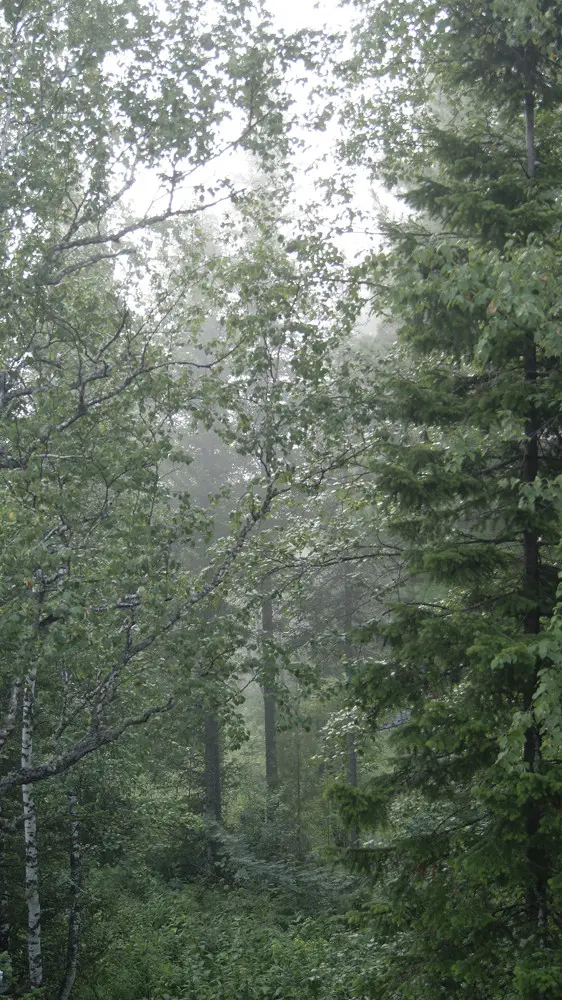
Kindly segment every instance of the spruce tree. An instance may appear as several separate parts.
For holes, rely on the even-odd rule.
[[[399,191],[411,211],[407,220],[387,227],[387,250],[371,254],[356,274],[377,312],[394,320],[404,351],[400,372],[381,366],[372,400],[375,437],[370,466],[377,487],[382,529],[401,549],[405,577],[390,611],[361,634],[383,651],[356,678],[357,691],[376,727],[407,707],[410,720],[392,731],[392,765],[373,779],[370,796],[343,795],[350,817],[378,830],[371,846],[378,880],[372,915],[380,941],[373,996],[409,998],[468,997],[483,1000],[551,1000],[562,995],[561,889],[561,639],[558,590],[561,463],[560,280],[562,272],[560,159],[562,10],[549,0],[392,3],[362,3],[355,58],[345,67],[357,86],[348,114],[357,126],[345,152]]]

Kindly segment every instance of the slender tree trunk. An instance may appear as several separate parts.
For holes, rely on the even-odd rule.
[[[274,684],[273,668],[266,664],[265,677],[263,684],[264,713],[265,757],[267,790],[270,803],[268,807],[268,818],[271,818],[274,809],[273,798],[279,786],[276,717],[276,696]],[[273,640],[273,607],[271,597],[265,597],[262,604],[262,626],[264,638]]]
[[[39,890],[39,879],[36,812],[32,785],[24,784],[22,788],[24,827],[25,861],[25,890],[28,914],[28,951],[29,979],[32,990],[40,987],[43,981],[41,942],[41,916]],[[36,679],[36,666],[32,666],[26,679],[24,689],[22,719],[21,768],[31,768],[33,756],[33,719]]]
[[[550,871],[550,864],[545,852],[537,843],[541,820],[541,808],[536,802],[530,801],[526,811],[526,827],[528,838],[527,859],[530,869],[531,881],[527,896],[527,910],[530,923],[536,928],[541,946],[546,946],[547,902],[547,888]],[[524,595],[532,603],[524,618],[524,632],[529,635],[537,635],[540,630],[540,541],[535,529],[524,531],[523,553]],[[539,420],[533,404],[526,421],[523,478],[524,483],[533,483],[539,471],[539,451],[538,446]],[[536,166],[535,145],[535,100],[530,83],[529,90],[525,97],[525,111],[527,172],[530,180],[534,182]],[[526,732],[523,756],[530,771],[537,771],[541,769],[542,747],[541,733],[535,720]],[[523,357],[525,380],[531,391],[537,380],[537,353],[534,339],[530,333]],[[525,708],[532,711],[532,704],[538,681],[538,673],[536,668],[525,695]],[[535,990],[535,1000],[542,1000],[542,990]]]
[[[217,715],[209,713],[205,718],[204,729],[205,786],[205,810],[208,818],[220,823],[222,814],[221,803],[220,739],[220,728]]]
[[[68,932],[66,962],[64,976],[59,991],[58,1000],[69,1000],[71,995],[77,972],[81,932],[81,896],[83,888],[83,873],[79,823],[77,811],[78,802],[76,797],[71,791],[68,795],[68,804],[70,820],[70,858],[71,902],[68,920]]]
[[[8,885],[6,873],[6,835],[0,831],[0,955],[5,956],[0,961],[0,996],[4,996],[10,993],[11,986],[10,934]],[[13,682],[8,705],[0,732],[0,753],[3,749],[6,741],[14,729],[17,715],[21,682],[18,677]]]
[[[528,91],[525,97],[525,120],[526,142],[527,173],[530,180],[535,180],[536,164],[535,137],[535,98],[531,82]]]
[[[351,584],[345,572],[344,581],[344,612],[345,652],[347,663],[346,669],[348,680],[350,673],[349,665],[353,655],[353,649],[351,639],[351,633],[353,622],[353,596]],[[347,737],[347,779],[350,786],[356,788],[358,779],[357,756],[355,735],[352,730],[348,730]],[[359,840],[357,827],[353,825],[349,831],[349,847],[353,849],[357,848]]]
[[[296,793],[297,815],[297,857],[299,861],[303,860],[304,853],[303,848],[302,800],[301,747],[301,726],[299,722],[295,735],[296,745]],[[300,694],[297,697],[297,714],[300,719]]]

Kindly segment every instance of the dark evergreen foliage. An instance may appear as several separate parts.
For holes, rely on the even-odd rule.
[[[396,79],[363,104],[374,122],[380,99],[384,133],[368,132],[347,151],[372,163],[380,175],[397,183],[415,218],[388,228],[389,249],[371,256],[357,276],[370,289],[374,309],[392,318],[410,361],[399,375],[381,369],[377,420],[394,420],[401,431],[377,439],[370,466],[378,486],[384,530],[402,549],[407,599],[396,599],[387,616],[363,631],[363,640],[377,636],[384,653],[355,676],[358,696],[374,722],[408,705],[411,718],[391,734],[392,760],[385,772],[373,779],[371,799],[359,798],[358,818],[379,831],[371,845],[377,878],[372,917],[381,946],[373,997],[555,1000],[562,992],[561,830],[560,623],[557,600],[561,457],[560,290],[561,267],[559,159],[551,138],[561,119],[559,55],[562,21],[557,3],[363,4],[365,19],[354,68],[363,86],[375,76]],[[409,118],[411,149],[404,147],[404,116]]]

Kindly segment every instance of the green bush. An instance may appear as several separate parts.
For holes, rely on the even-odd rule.
[[[119,873],[104,873],[92,888],[99,907],[89,917],[86,952],[75,1000],[288,1000],[322,998],[326,1000],[360,1000],[366,995],[358,989],[370,960],[371,944],[367,936],[350,931],[342,914],[305,915],[296,911],[288,917],[288,898],[282,890],[263,889],[259,892],[242,887],[216,886],[191,886],[174,889],[152,880],[145,883],[143,899],[120,883]]]

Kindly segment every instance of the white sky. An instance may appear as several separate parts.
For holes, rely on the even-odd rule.
[[[305,27],[320,28],[327,26],[332,30],[347,25],[350,19],[350,7],[342,9],[338,0],[269,0],[268,6],[279,25],[287,30],[292,31]]]

